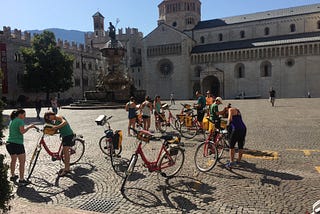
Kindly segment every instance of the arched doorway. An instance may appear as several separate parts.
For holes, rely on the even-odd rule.
[[[205,92],[209,90],[213,96],[223,96],[221,95],[220,86],[220,82],[218,78],[214,76],[208,76],[203,79],[202,84],[203,91]]]

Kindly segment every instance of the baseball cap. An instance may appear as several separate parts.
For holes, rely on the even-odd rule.
[[[221,104],[222,102],[222,98],[220,97],[216,97],[216,99],[215,100],[220,102]]]

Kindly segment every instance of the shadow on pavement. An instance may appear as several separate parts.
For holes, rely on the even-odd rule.
[[[86,165],[90,166],[88,167],[90,168],[85,168],[81,166],[79,166],[73,169],[72,172],[63,177],[57,177],[56,182],[55,181],[56,186],[59,186],[59,180],[64,178],[65,177],[66,177],[74,181],[73,185],[64,190],[64,195],[69,198],[74,198],[80,195],[84,195],[89,194],[94,192],[94,188],[95,184],[94,181],[86,176],[87,175],[91,173],[95,170],[95,166],[92,165],[87,163]]]
[[[163,205],[162,204],[161,200],[154,194],[151,192],[140,188],[136,188],[130,187],[129,188],[125,188],[125,190],[122,194],[125,199],[135,205],[138,205],[143,207],[150,208],[155,207]]]

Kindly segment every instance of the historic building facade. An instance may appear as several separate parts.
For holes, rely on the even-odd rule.
[[[150,94],[158,94],[166,99],[173,91],[178,99],[193,98],[196,90],[204,91],[209,90],[214,94],[227,98],[234,98],[241,94],[247,97],[268,97],[269,88],[273,87],[277,92],[277,97],[305,97],[309,91],[313,97],[320,97],[320,92],[318,84],[320,80],[319,64],[320,56],[320,4],[311,5],[238,16],[197,22],[201,17],[200,0],[167,0],[158,5],[159,13],[158,27],[143,39],[143,66],[145,87]]]
[[[319,83],[320,79],[319,65],[320,57],[320,4],[316,4],[224,18],[201,21],[201,2],[197,0],[164,0],[158,5],[159,13],[158,26],[145,37],[135,28],[118,29],[116,37],[127,51],[123,61],[126,71],[133,81],[137,89],[146,90],[147,94],[152,97],[159,95],[166,100],[173,92],[176,99],[193,99],[196,90],[204,92],[209,90],[215,95],[228,99],[237,97],[241,94],[249,98],[267,98],[270,86],[275,89],[278,97],[284,98],[297,97],[305,97],[309,91],[312,97],[320,97]],[[58,40],[57,44],[66,52],[74,56],[74,87],[66,92],[60,94],[60,99],[82,99],[85,90],[95,90],[98,74],[106,74],[108,70],[99,50],[109,39],[103,15],[98,12],[93,15],[93,32],[85,34],[85,44],[77,44],[73,42]],[[23,60],[19,51],[20,47],[28,47],[31,43],[30,33],[26,32],[22,33],[18,30],[11,31],[10,27],[4,27],[0,34],[1,69],[4,73],[3,82],[3,95],[12,101],[22,94],[33,98],[37,95],[25,94],[19,86],[24,71]]]

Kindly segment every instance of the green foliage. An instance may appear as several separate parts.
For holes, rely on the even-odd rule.
[[[73,57],[65,53],[57,46],[54,34],[49,31],[44,31],[43,33],[35,36],[32,42],[32,46],[29,48],[22,48],[22,53],[25,61],[26,71],[22,82],[22,86],[25,91],[34,92],[44,92],[48,94],[50,93],[63,92],[67,90],[73,86],[72,76],[73,70]]]
[[[10,208],[9,204],[8,204],[10,199],[13,197],[12,193],[12,189],[9,181],[8,180],[7,172],[8,170],[8,165],[3,162],[4,160],[4,155],[0,154],[0,211],[2,210],[3,213],[6,213]]]

